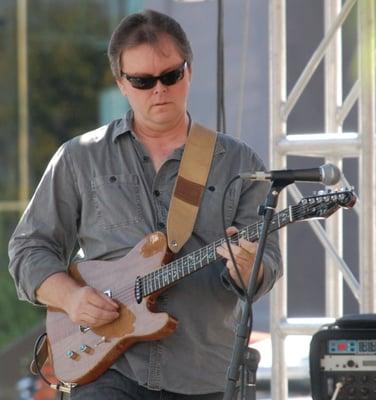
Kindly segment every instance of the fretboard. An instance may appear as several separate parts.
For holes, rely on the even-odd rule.
[[[224,237],[214,242],[188,254],[165,265],[159,269],[146,275],[141,278],[142,296],[144,297],[172,285],[179,280],[201,269],[211,263],[222,258],[216,251],[216,248],[220,246],[225,242]],[[303,207],[299,205],[289,207],[274,215],[268,230],[268,232],[272,232],[281,228],[294,221],[301,212]],[[240,230],[230,238],[230,243],[239,245],[239,239],[243,238],[252,242],[258,240],[262,227],[262,222],[258,222]]]

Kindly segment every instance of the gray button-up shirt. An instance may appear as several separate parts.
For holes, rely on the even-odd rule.
[[[131,130],[132,112],[127,117],[73,139],[62,145],[50,162],[35,193],[11,239],[9,247],[11,273],[15,281],[20,298],[36,303],[35,291],[46,278],[55,273],[66,270],[78,242],[85,259],[112,259],[123,256],[147,234],[157,230],[164,230],[171,194],[184,148],[176,149],[156,172],[146,151]],[[229,364],[234,336],[234,326],[239,298],[222,261],[217,261],[189,276],[163,292],[158,301],[159,310],[166,311],[179,320],[178,329],[164,340],[139,343],[127,350],[113,367],[130,378],[151,389],[193,394],[223,391],[226,370]],[[260,159],[251,148],[230,136],[219,134],[212,165],[193,234],[180,252],[178,257],[211,243],[223,236],[221,220],[221,202],[226,184],[239,172],[260,170],[264,168]],[[233,225],[239,228],[255,223],[260,218],[257,214],[257,206],[263,203],[268,187],[266,183],[236,180],[228,192],[225,201],[225,219],[228,226]],[[257,297],[268,291],[281,273],[281,260],[276,233],[269,236],[264,257],[265,277],[257,292]]]

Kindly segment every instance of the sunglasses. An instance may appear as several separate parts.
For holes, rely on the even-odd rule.
[[[125,77],[130,83],[134,88],[144,90],[150,89],[156,86],[158,80],[160,80],[163,85],[170,86],[176,84],[180,80],[184,78],[184,72],[187,65],[187,61],[183,61],[185,62],[178,68],[174,70],[165,73],[159,76],[131,76],[124,72],[121,72],[121,77]]]

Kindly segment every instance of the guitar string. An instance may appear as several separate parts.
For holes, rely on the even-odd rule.
[[[215,249],[226,241],[222,238],[183,257],[161,267],[141,277],[142,281],[142,290],[147,293],[142,294],[143,297],[151,294],[163,289],[190,274],[198,270],[216,260],[224,258],[215,253]],[[308,217],[307,213],[307,209],[312,208],[311,212],[316,210],[313,209],[322,203],[318,203],[310,204],[307,200],[307,204],[298,204],[285,209],[274,216],[272,220],[272,224],[278,223],[276,230],[292,222],[290,219],[292,215],[293,220],[298,220],[302,217]],[[231,238],[231,243],[237,244],[239,240],[243,237],[250,239],[258,236],[258,231],[263,222],[258,222],[242,229]],[[122,289],[118,294],[119,298],[124,296],[127,303],[131,301],[135,302],[135,283],[133,285]],[[283,214],[289,219],[283,221]],[[281,226],[280,215],[282,215],[282,222],[283,226]],[[167,280],[167,284],[163,279],[164,275]],[[170,282],[170,277],[175,278]],[[201,252],[204,256],[203,260]],[[193,264],[189,263],[193,260]]]
[[[146,296],[163,289],[170,284],[174,283],[178,280],[200,269],[196,264],[190,265],[188,261],[188,265],[184,266],[184,260],[190,259],[194,261],[196,256],[201,252],[210,248],[216,248],[224,242],[224,239],[218,239],[218,240],[181,258],[176,260],[153,271],[142,277],[144,281],[143,289],[148,286],[151,287],[151,291],[147,290]],[[259,222],[242,229],[239,233],[234,235],[231,239],[231,243],[237,243],[239,239],[243,237],[244,234],[247,234],[249,238],[253,238],[251,234],[255,235],[259,232],[257,230],[262,223]],[[135,285],[122,289],[118,294],[119,297],[125,295],[125,301],[134,300],[135,302]],[[306,214],[305,210],[306,206],[297,205],[291,207],[292,211],[291,214],[294,219],[300,218]],[[163,274],[168,276],[171,274],[179,278],[163,285]],[[217,259],[221,259],[223,258],[214,252],[211,256],[215,257],[204,265],[205,266]],[[184,268],[188,268],[188,272],[184,274]],[[274,223],[278,222],[278,217],[274,222]],[[286,208],[285,213],[290,210]],[[289,217],[290,213],[287,214]]]
[[[217,259],[223,259],[215,252],[215,248],[223,244],[225,240],[222,238],[181,258],[176,260],[153,271],[142,277],[142,288],[144,292],[146,287],[146,292],[143,296],[149,295],[163,289],[190,274],[209,264]],[[272,230],[278,229],[294,221],[290,221],[291,215],[294,220],[298,220],[304,216],[308,217],[307,212],[308,206],[312,207],[311,211],[315,211],[314,208],[322,203],[309,204],[308,201],[306,205],[300,204],[291,206],[277,214],[273,217],[272,224],[279,223],[278,227]],[[231,243],[237,244],[239,240],[243,237],[250,239],[254,236],[258,237],[258,230],[263,222],[258,222],[240,230],[240,232],[234,235],[231,239]],[[119,292],[119,296],[125,295],[125,301],[135,300],[135,284],[129,287],[124,288]],[[286,223],[281,227],[280,214],[285,214],[288,218]],[[171,283],[169,279],[171,276],[174,278]],[[203,260],[201,252],[205,256]],[[190,264],[193,259],[194,264]],[[164,275],[167,283],[163,279]],[[199,255],[199,261],[196,260]],[[207,253],[211,250],[211,254]],[[282,220],[282,223],[286,222]],[[187,271],[184,270],[186,267]]]
[[[213,261],[224,258],[215,253],[213,249],[224,243],[224,239],[222,238],[179,259],[178,259],[155,270],[142,277],[144,281],[143,289],[150,286],[151,290],[147,290],[147,295],[151,294],[160,290],[182,278],[202,268],[197,263],[203,262],[202,258],[195,264],[190,264],[190,260],[197,261],[197,256],[202,257],[200,253],[204,252],[212,251],[211,256],[214,258],[205,263],[202,267],[207,265]],[[253,236],[257,236],[258,230],[262,222],[258,222],[244,228],[230,239],[232,243],[238,243],[239,239],[246,235],[249,239]],[[135,284],[122,289],[113,297],[121,299],[123,296],[125,301],[134,300],[135,302]],[[304,209],[307,208],[300,205],[291,206],[292,211],[291,214],[294,219],[298,218],[304,215]],[[277,213],[274,220],[274,224],[278,222],[278,214]],[[171,282],[170,283],[169,277],[179,277]],[[163,274],[167,279],[167,285],[163,280]],[[289,217],[288,209],[283,210]],[[187,259],[189,261],[184,265],[184,264]],[[209,254],[205,258],[210,258]],[[184,272],[185,267],[188,271]],[[165,285],[161,287],[161,283]]]

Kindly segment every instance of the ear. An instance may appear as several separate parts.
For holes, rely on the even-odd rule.
[[[127,90],[126,85],[124,81],[125,80],[120,79],[116,79],[116,82],[119,89],[124,97],[127,97]]]
[[[187,68],[187,69],[189,73],[189,81],[191,84],[192,76],[192,65],[189,65]]]

